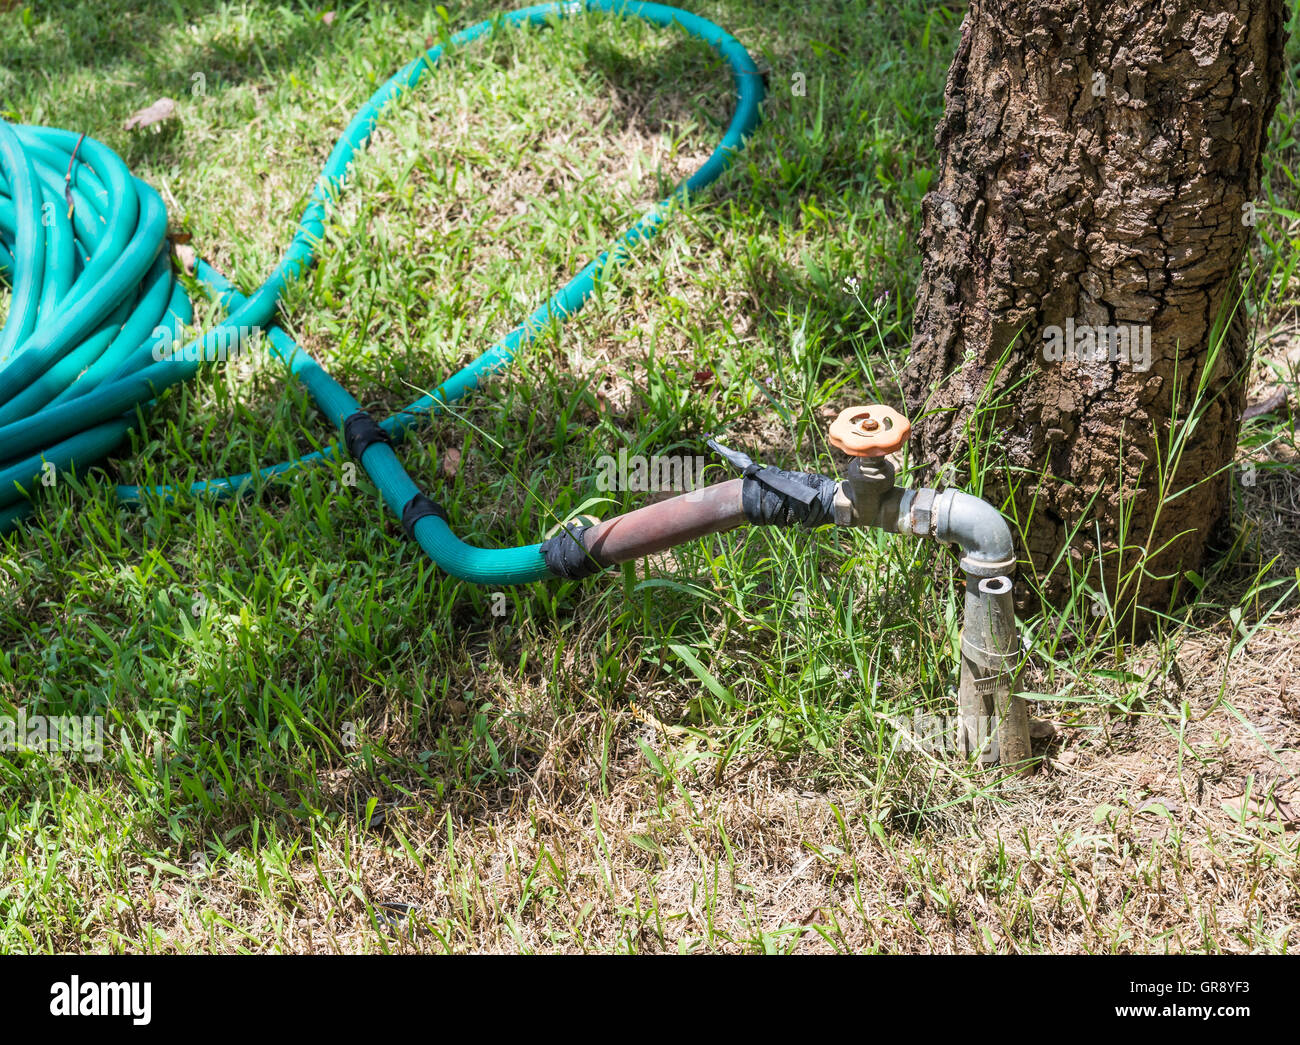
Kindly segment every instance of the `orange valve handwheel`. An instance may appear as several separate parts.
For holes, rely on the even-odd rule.
[[[909,436],[911,428],[909,420],[891,407],[879,404],[848,407],[830,424],[829,437],[831,444],[851,457],[882,457],[900,449]]]

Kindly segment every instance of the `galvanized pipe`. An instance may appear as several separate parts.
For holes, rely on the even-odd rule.
[[[959,712],[959,746],[969,755],[979,754],[981,762],[1026,767],[1031,754],[1027,710],[1023,700],[1014,695],[1019,646],[1015,625],[1011,578],[1006,576],[982,577],[968,572],[966,581],[965,610],[961,640],[961,667],[958,696]]]

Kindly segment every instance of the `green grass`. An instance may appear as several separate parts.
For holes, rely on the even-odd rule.
[[[1225,581],[1149,644],[1116,661],[1087,608],[1024,621],[1036,643],[1027,678],[1060,728],[1058,769],[1014,782],[906,748],[896,717],[951,713],[961,594],[954,558],[943,550],[877,533],[744,531],[687,546],[616,578],[489,592],[439,576],[346,464],[306,470],[236,503],[115,504],[111,481],[166,484],[249,470],[333,439],[306,396],[261,354],[170,393],[112,468],[43,493],[36,524],[0,543],[0,714],[100,714],[107,720],[102,762],[0,752],[0,951],[337,950],[1281,950],[1293,945],[1297,837],[1219,808],[1245,764],[1242,736],[1283,752],[1294,736],[1259,728],[1273,709],[1244,695],[1297,625],[1286,535],[1267,528],[1263,490],[1295,491],[1293,426],[1249,426],[1242,447],[1271,454],[1264,487],[1243,488],[1242,539],[1220,568]],[[400,450],[411,474],[445,504],[464,539],[495,546],[530,542],[593,495],[598,457],[618,452],[697,455],[711,431],[771,464],[831,471],[825,412],[866,398],[892,401],[910,335],[919,205],[934,172],[932,137],[962,11],[910,0],[800,6],[732,0],[692,6],[738,36],[770,72],[766,122],[739,167],[635,257],[570,324]],[[451,60],[382,124],[330,226],[317,268],[285,298],[282,324],[374,412],[399,407],[483,350],[708,154],[731,112],[728,74],[703,46],[635,24],[595,19],[497,38]],[[275,265],[335,136],[376,85],[440,34],[492,13],[494,4],[355,4],[330,23],[299,5],[177,3],[0,11],[0,115],[90,132],[164,193],[175,229],[247,290]],[[1270,151],[1254,301],[1260,329],[1294,330],[1295,84],[1290,74]],[[180,101],[179,123],[128,134],[121,121],[164,94]],[[1206,886],[1194,869],[1215,860],[1233,869],[1232,894]],[[1285,355],[1261,350],[1261,363],[1295,386]],[[603,515],[642,503],[628,492]]]

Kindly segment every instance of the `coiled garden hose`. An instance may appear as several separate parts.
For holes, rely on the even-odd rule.
[[[195,275],[228,309],[225,321],[181,348],[173,347],[194,313],[166,250],[167,212],[157,192],[130,172],[112,150],[88,137],[52,128],[0,124],[0,275],[12,285],[11,311],[0,335],[0,534],[12,528],[32,510],[28,495],[50,471],[82,471],[113,453],[161,391],[192,377],[245,330],[263,329],[271,350],[312,395],[409,533],[438,566],[455,577],[480,584],[509,585],[553,576],[540,545],[483,550],[455,537],[439,507],[419,491],[391,447],[416,425],[510,364],[519,349],[581,308],[606,273],[626,263],[632,245],[655,236],[673,205],[708,186],[728,168],[759,121],[763,79],[743,45],[716,25],[694,14],[655,3],[589,0],[530,6],[469,27],[409,63],[379,88],[349,123],[327,160],[288,249],[265,283],[245,297],[211,266],[199,261]],[[738,94],[736,110],[722,141],[699,169],[615,239],[614,243],[495,345],[429,393],[379,423],[373,422],[346,390],[274,323],[280,295],[311,266],[324,231],[327,204],[342,190],[352,157],[368,143],[383,111],[420,82],[445,54],[508,26],[539,25],[585,11],[599,11],[681,29],[711,46],[731,67]],[[339,453],[336,445],[251,473],[204,481],[189,487],[192,495],[228,497],[283,472]],[[117,487],[121,501],[138,501],[147,494],[170,497],[174,488]]]

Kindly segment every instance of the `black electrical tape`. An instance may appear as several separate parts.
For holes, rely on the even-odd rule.
[[[815,473],[786,471],[768,466],[746,474],[742,488],[742,507],[748,521],[756,525],[764,525],[816,527],[834,521],[834,499],[840,483],[833,478]]]
[[[572,523],[559,533],[541,543],[541,550],[550,571],[563,579],[579,580],[603,571],[606,567],[588,553],[585,544],[585,533],[588,528]]]
[[[389,434],[363,409],[350,415],[345,420],[343,426],[344,440],[349,453],[354,460],[360,461],[366,449],[375,443],[392,443]]]
[[[840,483],[833,478],[814,473],[788,471],[769,466],[759,466],[743,452],[731,450],[709,437],[707,445],[743,474],[742,507],[748,521],[755,525],[804,526],[815,527],[834,520],[834,498]]]
[[[420,519],[430,516],[438,517],[445,522],[449,522],[448,516],[444,508],[421,493],[416,493],[407,503],[403,509],[401,519],[401,524],[408,538],[414,540],[414,526]]]

